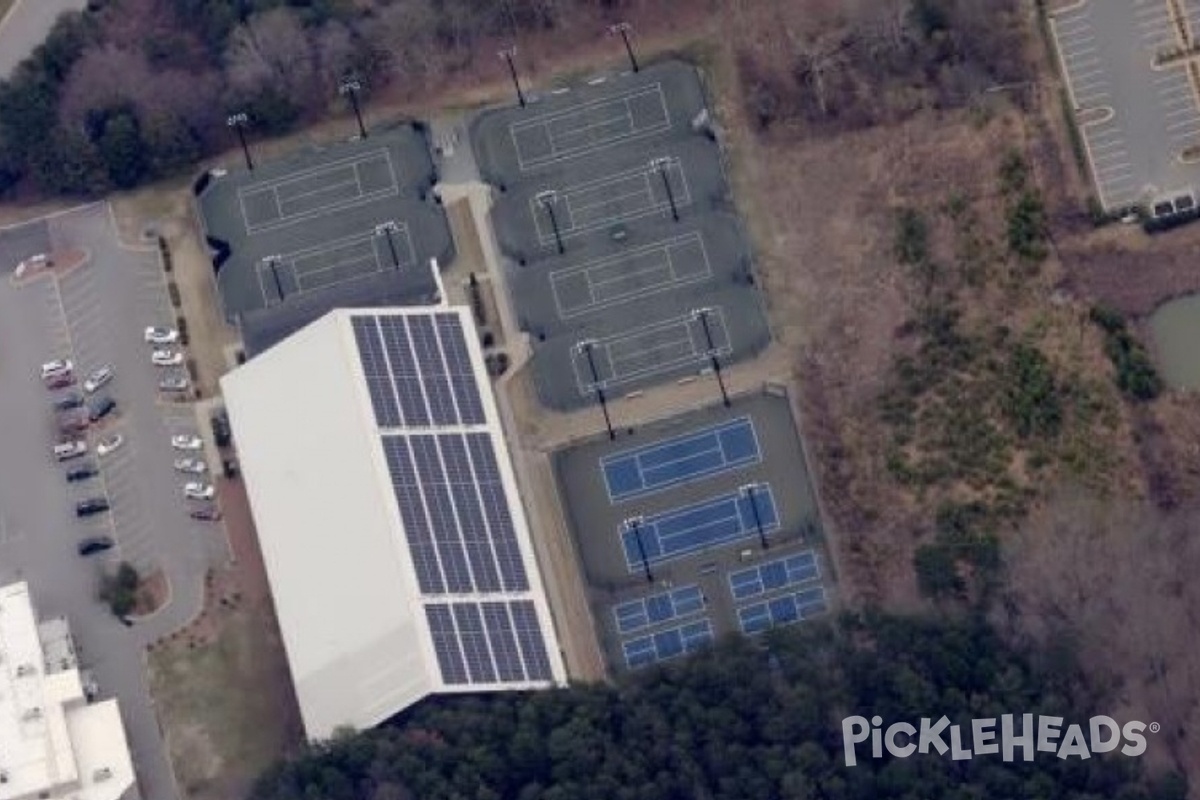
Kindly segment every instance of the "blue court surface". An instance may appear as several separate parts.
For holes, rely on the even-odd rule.
[[[755,634],[776,626],[789,624],[809,618],[827,610],[824,587],[816,587],[771,600],[742,607],[737,610],[741,631],[746,634]]]
[[[806,551],[795,555],[764,563],[754,567],[730,573],[729,582],[734,601],[742,601],[773,591],[790,587],[820,577],[820,571],[813,551]]]
[[[703,619],[673,629],[623,642],[622,647],[627,666],[633,668],[644,666],[693,652],[710,643],[714,637],[709,619]]]
[[[703,550],[758,535],[759,523],[766,534],[778,528],[779,522],[775,503],[769,486],[760,484],[752,495],[737,490],[694,504],[645,518],[636,526],[621,526],[621,540],[630,572],[642,567],[642,547],[647,563],[654,564],[678,558]]]
[[[739,418],[619,453],[609,455],[600,460],[610,500],[614,503],[633,497],[648,494],[759,462],[761,454],[752,420],[747,415]]]
[[[620,604],[613,608],[618,632],[623,635],[702,611],[705,607],[705,600],[698,585],[689,585],[671,591],[648,596]]]

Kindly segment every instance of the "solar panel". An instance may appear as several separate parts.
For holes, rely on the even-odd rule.
[[[470,682],[467,673],[466,664],[459,639],[455,631],[454,623],[449,608],[443,605],[428,605],[425,609],[426,617],[432,637],[435,653],[444,682],[448,684],[466,684]]]
[[[399,413],[389,374],[388,365],[379,336],[379,328],[375,318],[369,317],[354,317],[351,322],[377,425],[381,427],[394,427],[400,423]]]
[[[473,683],[494,683],[497,679],[496,671],[483,625],[480,610],[477,604],[467,603],[456,603],[453,607],[454,618],[458,628],[459,638],[462,644],[468,672]]]
[[[525,680],[525,672],[508,608],[504,602],[484,602],[482,606],[484,622],[490,640],[498,674],[501,681],[510,682]]]
[[[456,504],[465,548],[474,577],[476,590],[495,592],[503,590],[479,491],[479,486],[473,474],[467,452],[466,445],[461,436],[441,435],[436,438],[440,444],[452,495]]]
[[[427,516],[407,439],[402,436],[383,437],[382,441],[392,483],[421,592],[427,594],[439,594],[446,592],[446,585],[440,566],[431,525]]]
[[[529,601],[510,601],[509,606],[513,617],[514,627],[528,676],[530,680],[552,680],[552,673],[549,658],[545,648],[545,641],[533,602]]]
[[[457,316],[449,314],[439,314],[436,319],[449,379],[456,399],[461,420],[465,424],[485,424],[485,418],[476,378],[465,342],[465,334]]]
[[[379,320],[393,381],[405,427],[422,427],[430,425],[430,417],[422,388],[421,374],[414,361],[412,346],[404,318],[399,316],[381,316]]]
[[[473,433],[465,436],[475,473],[475,480],[479,490],[485,516],[489,526],[503,586],[506,591],[526,591],[529,586],[528,577],[517,540],[515,528],[509,509],[492,440],[487,434]]]
[[[447,591],[457,593],[467,593],[474,590],[474,585],[466,556],[453,502],[438,451],[436,439],[430,436],[414,436],[409,439],[411,444],[421,491],[427,508],[431,534],[434,538],[446,578]]]

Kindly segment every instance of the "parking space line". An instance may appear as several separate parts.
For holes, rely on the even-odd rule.
[[[1195,117],[1193,118],[1171,123],[1166,126],[1166,131],[1173,131],[1188,127],[1195,126],[1199,120]]]

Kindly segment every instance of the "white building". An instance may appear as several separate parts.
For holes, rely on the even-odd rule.
[[[310,739],[326,739],[341,725],[361,729],[377,724],[431,694],[544,688],[565,683],[566,675],[473,321],[467,308],[335,309],[224,377],[221,383],[304,723]]]
[[[38,625],[27,584],[21,582],[0,588],[0,800],[120,800],[134,787],[135,777],[117,700],[89,703],[64,619],[54,619]]]

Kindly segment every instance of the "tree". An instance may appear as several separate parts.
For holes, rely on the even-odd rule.
[[[105,114],[101,131],[96,139],[96,145],[105,164],[111,183],[117,188],[128,189],[137,185],[147,173],[146,148],[142,140],[138,120],[130,108],[121,108]]]
[[[140,575],[134,566],[128,562],[122,561],[115,572],[107,574],[101,579],[100,599],[109,604],[110,609],[115,616],[124,617],[131,613],[136,605],[136,593],[141,581]]]

